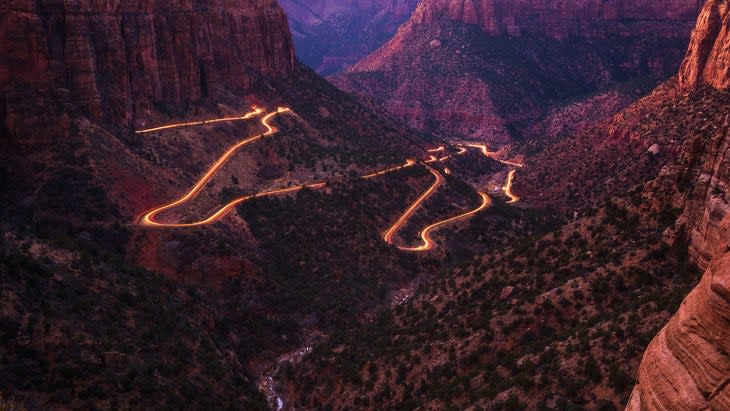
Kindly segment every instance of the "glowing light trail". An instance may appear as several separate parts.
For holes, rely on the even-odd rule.
[[[243,140],[229,148],[208,170],[188,192],[178,199],[172,202],[156,208],[144,214],[141,220],[141,224],[146,226],[167,227],[190,227],[208,224],[220,218],[236,204],[237,199],[225,206],[208,218],[199,222],[183,224],[172,224],[162,223],[155,221],[155,217],[161,213],[168,210],[179,206],[187,202],[196,196],[221,167],[241,148],[266,136],[273,134],[277,130],[269,124],[273,117],[281,113],[291,111],[287,108],[281,107],[275,111],[268,114],[261,119],[261,123],[267,130],[265,133]],[[255,109],[253,113],[257,114],[259,109]]]
[[[158,207],[145,213],[140,220],[140,225],[154,227],[192,227],[210,224],[222,218],[239,204],[252,199],[270,196],[287,194],[299,191],[305,188],[318,189],[326,187],[326,182],[320,182],[267,191],[236,198],[218,209],[205,219],[189,223],[163,223],[156,221],[156,217],[161,213],[179,206],[193,199],[229,159],[241,148],[274,133],[278,130],[269,123],[274,116],[290,111],[289,107],[280,107],[275,111],[267,114],[259,121],[266,131],[261,134],[245,139],[233,145],[214,163],[189,191],[175,201]],[[429,237],[432,232],[447,224],[474,215],[491,205],[491,199],[484,193],[479,192],[482,202],[477,208],[430,225],[421,230],[419,234],[422,244],[415,247],[397,246],[401,250],[415,252],[428,251],[435,248],[435,242]],[[444,182],[444,177],[430,166],[424,165],[435,178],[434,183],[416,200],[408,208],[383,235],[384,242],[393,245],[393,237],[412,216],[415,212]],[[193,122],[177,123],[135,131],[140,134],[182,127],[204,125],[222,122],[247,120],[263,113],[262,109],[253,106],[254,110],[239,117],[229,117]],[[404,164],[361,176],[364,179],[369,179],[416,165],[416,161],[408,158]],[[516,203],[520,199],[511,191],[515,170],[508,172],[507,182],[502,189],[510,199],[509,203]],[[443,162],[456,155],[462,155],[468,151],[465,146],[457,146],[458,152],[441,158],[431,155],[424,163]],[[466,146],[479,149],[485,156],[495,158],[497,153],[489,151],[487,146],[482,144],[470,144]],[[445,145],[426,151],[430,153],[446,151]],[[520,163],[498,160],[505,164],[522,167]],[[451,169],[445,168],[445,174],[451,174]]]
[[[443,183],[444,179],[442,175],[432,168],[428,166],[426,166],[428,170],[435,178],[435,182],[415,201],[411,205],[383,235],[384,241],[388,244],[393,244],[393,237],[402,227],[413,214],[418,207],[435,192],[438,187]]]
[[[140,220],[140,225],[154,227],[178,228],[202,226],[216,222],[238,205],[246,201],[256,198],[292,193],[306,188],[319,189],[326,186],[325,181],[281,189],[273,190],[236,198],[220,208],[208,217],[199,221],[188,223],[163,223],[156,220],[157,216],[166,211],[177,207],[191,200],[203,189],[206,184],[219,170],[239,149],[264,137],[273,134],[278,130],[270,124],[271,119],[278,114],[291,111],[287,108],[281,107],[275,111],[268,114],[261,119],[261,123],[266,129],[265,133],[243,140],[231,147],[220,157],[185,195],[170,203],[163,205],[145,213]],[[417,161],[409,159],[402,165],[362,176],[362,178],[367,179],[382,175],[415,165]],[[261,110],[255,109],[251,116],[255,115]],[[224,122],[229,119],[219,119]]]
[[[502,160],[497,158],[497,153],[495,152],[489,151],[487,145],[483,144],[467,144],[468,147],[476,148],[480,150],[484,156],[492,158],[504,164],[522,168],[523,164]]]
[[[264,110],[257,107],[252,107],[253,111],[245,114],[239,117],[227,117],[215,119],[190,122],[176,123],[147,129],[137,130],[135,134],[142,134],[183,127],[203,125],[222,122],[247,120],[264,112]]]
[[[408,159],[405,164],[377,172],[376,172],[362,176],[361,178],[365,179],[369,179],[378,176],[382,175],[399,170],[405,168],[410,167],[416,164],[416,161],[412,159]]]
[[[507,181],[503,189],[505,193],[510,199],[510,201],[508,201],[508,204],[512,204],[517,202],[521,199],[517,196],[511,191],[515,173],[516,173],[516,170],[513,170],[508,173]]]
[[[422,244],[416,247],[398,247],[400,250],[414,252],[420,252],[433,250],[436,247],[436,243],[431,239],[430,234],[443,226],[461,219],[469,217],[487,208],[491,204],[491,200],[487,194],[480,192],[479,194],[482,200],[480,206],[474,209],[442,221],[437,222],[426,227],[419,234]]]

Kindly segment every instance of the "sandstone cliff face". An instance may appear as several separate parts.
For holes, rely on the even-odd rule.
[[[654,339],[645,352],[635,389],[627,409],[631,411],[646,410],[730,410],[730,359],[728,343],[730,339],[730,188],[730,115],[717,119],[717,124],[707,128],[704,141],[692,141],[682,159],[674,166],[666,168],[662,177],[672,186],[690,185],[686,200],[678,202],[685,209],[677,224],[685,227],[691,256],[701,268],[708,268],[700,283],[685,300],[676,314]]]
[[[680,73],[680,82],[685,87],[691,87],[703,82],[709,84],[718,89],[727,89],[730,85],[730,1],[724,0],[710,0],[705,5],[699,18],[698,24],[694,32],[687,56]]]
[[[215,97],[223,90],[244,91],[250,87],[257,74],[284,76],[293,69],[293,50],[285,16],[274,0],[222,0],[188,1],[162,0],[108,1],[104,2],[59,0],[51,1],[14,0],[0,5],[0,52],[9,58],[0,65],[0,89],[9,90],[22,83],[53,80],[72,91],[74,99],[93,117],[104,117],[116,124],[131,125],[156,105],[178,108],[207,97]]]
[[[704,275],[700,283],[685,300],[677,313],[652,341],[646,351],[639,372],[638,383],[627,407],[629,411],[640,410],[730,410],[730,357],[728,353],[730,346],[730,253],[726,253],[715,261]]]
[[[680,187],[674,196],[675,203],[684,207],[684,211],[677,224],[685,227],[690,254],[700,267],[707,269],[700,283],[685,300],[676,314],[655,338],[646,350],[639,372],[638,381],[626,410],[730,410],[730,259],[730,118],[725,103],[724,115],[704,127],[703,137],[689,141],[683,156],[677,164],[664,170],[662,177],[668,186]],[[687,89],[706,82],[718,89],[726,89],[729,83],[727,69],[730,65],[730,56],[727,49],[730,24],[728,17],[728,2],[724,0],[709,0],[701,15],[680,75],[680,84]]]
[[[438,21],[453,21],[477,26],[492,36],[505,35],[515,37],[528,34],[539,34],[562,40],[570,36],[600,38],[615,36],[651,36],[659,34],[663,37],[687,39],[688,32],[693,26],[702,4],[701,0],[671,0],[660,2],[649,0],[634,1],[624,0],[572,0],[557,2],[549,0],[518,0],[507,2],[496,0],[425,0],[420,3],[407,23],[399,29],[399,33],[385,46],[359,62],[355,70],[368,71],[376,69],[382,61],[405,45],[401,38],[420,25],[428,25]]]
[[[670,0],[659,2],[651,0],[632,1],[628,0],[572,0],[564,1],[542,0],[519,0],[506,2],[498,0],[429,0],[421,3],[413,16],[414,24],[430,23],[436,19],[446,18],[480,26],[487,32],[494,35],[506,34],[516,36],[525,33],[538,33],[560,38],[571,36],[601,36],[613,34],[627,35],[655,31],[658,22],[664,23],[665,34],[671,36],[684,35],[672,29],[673,23],[680,22],[693,21],[700,5],[700,0]]]

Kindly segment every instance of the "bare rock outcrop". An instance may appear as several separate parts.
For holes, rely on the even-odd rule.
[[[685,87],[692,87],[700,83],[706,83],[718,89],[725,89],[730,88],[730,0],[710,0],[705,4],[692,37],[687,57],[682,66],[680,74],[680,83]]]
[[[208,97],[217,97],[223,90],[244,91],[252,86],[256,74],[286,76],[294,67],[293,50],[285,15],[274,0],[208,0],[186,1],[169,0],[99,1],[84,0],[78,1],[65,0],[45,1],[13,0],[0,5],[0,54],[4,55],[0,68],[0,90],[11,91],[18,85],[51,80],[72,91],[73,97],[92,119],[102,117],[116,124],[129,125],[156,105],[177,108]]]
[[[640,367],[637,384],[627,407],[628,411],[651,410],[730,410],[730,118],[725,107],[724,116],[719,116],[713,124],[707,124],[702,137],[688,142],[684,155],[677,164],[663,173],[679,190],[684,211],[678,222],[678,226],[684,226],[690,254],[700,267],[707,269],[700,283],[686,298],[675,315],[654,339],[646,350]],[[730,86],[730,53],[727,48],[730,43],[730,3],[726,0],[709,0],[704,8],[692,37],[690,48],[680,74],[680,85],[687,89],[702,87],[701,82],[722,90]]]
[[[725,253],[712,263],[699,284],[687,297],[676,314],[651,342],[645,353],[639,372],[638,381],[626,410],[632,411],[645,410],[730,410],[730,339],[730,253]]]
[[[699,154],[691,149],[679,163],[679,183],[689,180],[692,187],[684,204],[684,211],[677,224],[685,227],[691,257],[703,268],[707,269],[700,283],[687,297],[676,314],[654,339],[645,352],[639,372],[638,381],[627,408],[628,411],[651,410],[726,410],[730,408],[730,308],[730,118],[726,115],[712,130],[698,161],[691,162],[691,157]]]
[[[659,2],[648,0],[639,1],[617,0],[572,0],[559,2],[547,0],[519,0],[506,2],[497,0],[434,0],[421,2],[412,19],[416,23],[430,23],[439,18],[447,18],[471,24],[478,24],[487,32],[494,35],[508,34],[515,37],[525,33],[538,33],[560,38],[564,38],[572,35],[583,36],[601,36],[609,34],[630,34],[647,30],[655,31],[657,24],[666,24],[666,35],[681,35],[681,32],[673,31],[671,26],[679,22],[693,21],[701,4],[699,0],[670,0]]]

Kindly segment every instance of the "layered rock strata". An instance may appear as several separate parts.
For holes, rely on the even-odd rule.
[[[635,388],[626,410],[730,410],[730,113],[707,126],[704,141],[691,141],[676,170],[668,170],[667,175],[675,175],[674,182],[682,189],[682,185],[689,185],[683,213],[677,224],[685,227],[691,257],[703,268],[708,268],[699,284],[687,297],[676,314],[651,342],[644,355]],[[689,51],[680,74],[680,85],[686,89],[697,87],[704,83],[726,92],[730,84],[729,19],[730,2],[726,0],[709,0],[704,8],[694,32]]]
[[[153,107],[179,108],[208,97],[215,97],[225,90],[243,92],[251,86],[257,75],[286,76],[294,67],[293,49],[285,15],[274,0],[224,0],[178,1],[174,0],[96,1],[47,0],[41,1],[14,0],[0,4],[0,52],[6,60],[0,66],[0,89],[7,91],[16,87],[51,80],[73,92],[73,98],[93,117],[103,117],[117,124],[129,125]]]

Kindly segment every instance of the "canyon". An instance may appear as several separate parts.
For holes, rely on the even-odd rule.
[[[353,64],[386,42],[412,13],[416,6],[418,0],[350,0],[335,2],[324,0],[281,0],[280,4],[287,14],[292,28],[292,36],[296,45],[298,58],[321,74],[326,75],[335,73]]]
[[[501,252],[488,253],[415,291],[409,300],[348,335],[325,342],[293,369],[279,374],[283,392],[295,401],[295,409],[324,403],[335,409],[385,407],[508,409],[616,409],[626,403],[627,410],[694,410],[727,408],[728,357],[726,343],[729,326],[727,286],[728,246],[728,137],[730,133],[727,80],[727,1],[711,0],[703,7],[679,74],[620,112],[553,143],[524,160],[527,166],[515,184],[527,207],[555,207],[575,218],[548,235],[540,233],[518,251],[505,244]],[[627,259],[616,257],[597,258],[606,235]],[[632,392],[623,372],[628,369],[639,377]],[[636,348],[636,339],[651,341],[643,355]],[[614,282],[602,298],[602,278]],[[550,248],[561,244],[567,251],[552,252]],[[684,298],[703,270],[699,284]],[[657,240],[662,244],[658,250],[649,245]],[[634,306],[621,298],[627,293]],[[573,321],[576,310],[585,310]],[[562,252],[565,258],[550,259]]]
[[[532,138],[549,138],[530,129],[533,124],[572,104],[583,101],[582,107],[572,110],[579,116],[575,122],[589,119],[597,106],[596,97],[603,102],[602,111],[604,118],[621,110],[664,80],[675,74],[684,55],[688,39],[701,5],[697,0],[678,0],[669,2],[587,1],[550,2],[546,1],[454,1],[428,0],[420,3],[411,17],[389,42],[342,73],[332,76],[331,80],[343,89],[367,97],[380,104],[415,128],[454,139],[480,140],[501,144]],[[601,97],[617,94],[618,98],[606,99]]]
[[[0,4],[0,185],[0,408],[37,409],[500,409],[697,410],[730,408],[728,381],[730,178],[730,4],[727,0],[607,1],[389,0],[326,1],[280,0],[10,1]],[[327,81],[315,72],[331,73],[353,64]]]

